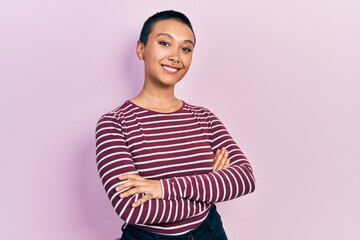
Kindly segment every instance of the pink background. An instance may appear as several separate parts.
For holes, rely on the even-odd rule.
[[[1,162],[0,239],[75,239],[99,240],[119,238],[122,222],[116,215],[107,199],[96,170],[94,154],[94,128],[100,115],[114,108],[138,92],[143,82],[143,65],[135,56],[135,46],[142,24],[148,16],[160,10],[173,9],[183,11],[192,20],[198,41],[191,70],[177,88],[177,96],[190,103],[208,107],[220,117],[252,163],[257,181],[257,190],[251,195],[218,205],[230,239],[274,239],[281,240],[328,239],[360,239],[360,153],[360,1],[356,0],[200,1],[95,1],[76,0],[29,1],[20,0],[0,2],[0,52]]]

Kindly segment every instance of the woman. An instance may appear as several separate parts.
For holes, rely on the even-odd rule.
[[[187,17],[181,13],[173,11],[164,11],[154,15],[145,22],[136,49],[138,58],[144,61],[145,77],[142,91],[135,97],[127,101],[117,108],[101,117],[96,128],[97,164],[99,173],[107,194],[116,212],[124,221],[122,240],[143,239],[227,239],[221,220],[214,203],[233,199],[254,191],[255,183],[250,164],[218,118],[206,108],[191,105],[175,97],[174,92],[175,85],[184,77],[190,67],[196,40],[191,24]]]

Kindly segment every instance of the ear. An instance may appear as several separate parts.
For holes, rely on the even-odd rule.
[[[145,47],[143,43],[139,40],[137,42],[136,52],[139,59],[142,60],[144,59],[144,49]]]

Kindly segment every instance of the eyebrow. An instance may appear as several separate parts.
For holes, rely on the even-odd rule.
[[[157,37],[162,36],[168,37],[172,39],[174,39],[174,37],[167,33],[161,33],[157,35]],[[194,46],[195,45],[193,41],[187,39],[182,42],[190,43]]]

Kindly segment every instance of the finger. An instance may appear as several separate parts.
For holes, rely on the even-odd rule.
[[[132,207],[134,207],[134,208],[139,206],[143,204],[151,199],[150,195],[146,195],[148,194],[145,195],[134,203],[133,202]]]
[[[214,161],[213,168],[213,172],[217,170],[215,169],[217,169],[220,162],[223,157],[224,152],[223,148],[222,150],[218,149],[217,152],[219,153],[215,156]]]
[[[224,152],[224,151],[222,148],[221,150],[219,149],[217,150],[218,154],[215,156],[214,161],[213,168],[213,172],[217,170],[215,169],[217,169],[220,162],[223,156]]]
[[[124,189],[132,187],[134,184],[134,182],[128,181],[124,182],[123,182],[118,185],[115,189],[115,191],[119,192],[120,191]]]
[[[214,159],[219,155],[220,151],[220,149],[217,149],[215,153]]]
[[[140,199],[133,203],[132,206],[134,208],[139,206],[144,202],[146,201],[142,199],[144,198],[140,198]]]
[[[122,174],[124,175],[120,175],[119,178],[121,180],[139,180],[143,179],[142,177],[137,174]]]
[[[230,161],[228,160],[226,160],[224,165],[222,169],[227,169],[230,165]]]
[[[228,168],[230,165],[230,160],[228,158],[226,161],[225,168]]]
[[[225,165],[228,158],[228,150],[227,152],[226,150],[222,156],[221,160],[220,160],[218,165],[215,171],[218,171],[226,167],[225,166]]]
[[[218,160],[217,160],[219,156],[220,152],[220,148],[219,150],[218,148],[214,154],[213,163],[213,171],[214,169],[214,165],[217,164]]]
[[[213,171],[214,173],[219,163],[219,157],[217,156],[214,160],[212,172]]]
[[[133,180],[129,180],[119,184],[115,189],[115,191],[120,191],[127,188],[143,186],[144,185],[144,181]]]
[[[141,194],[143,191],[144,190],[140,187],[136,187],[138,188],[133,188],[124,192],[119,195],[120,198],[126,198],[133,195],[137,194]]]
[[[118,177],[119,179],[125,181],[125,182],[120,183],[116,188],[115,190],[118,191],[120,191],[126,188],[128,188],[136,186],[141,186],[145,179],[140,176],[136,174],[125,174]]]
[[[227,167],[227,163],[229,159],[229,153],[226,149],[224,156],[222,160],[223,165],[221,169],[219,169],[219,170],[223,169]]]

